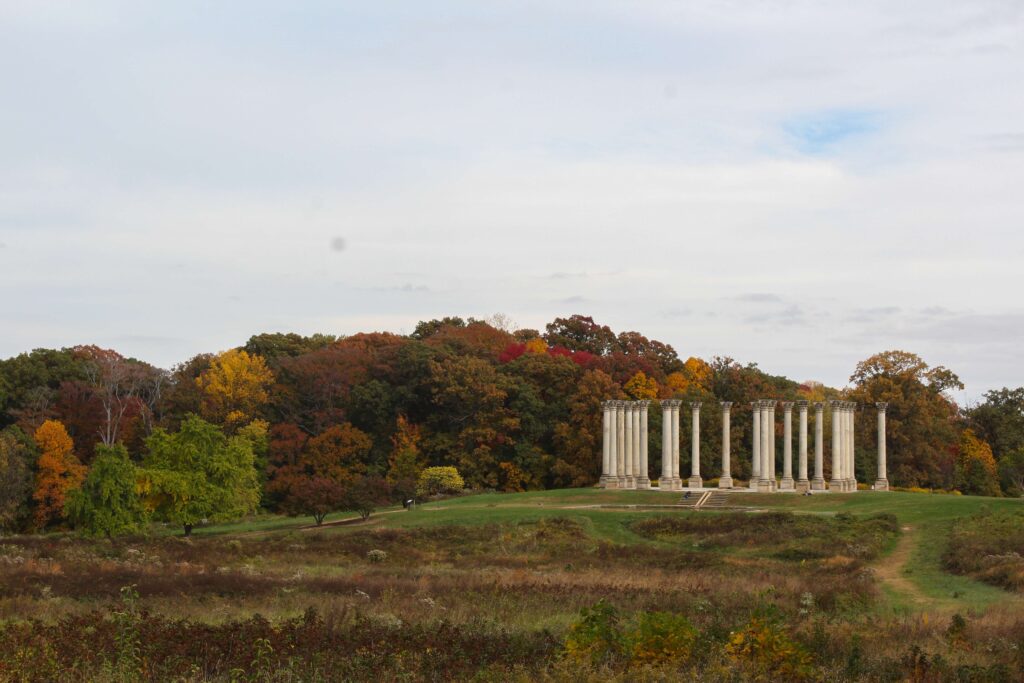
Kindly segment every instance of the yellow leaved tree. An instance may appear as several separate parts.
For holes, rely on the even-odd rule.
[[[658,394],[658,385],[655,379],[647,376],[643,371],[639,371],[625,383],[624,389],[629,396],[636,400],[652,400],[657,398]]]
[[[233,349],[222,353],[213,359],[209,368],[196,379],[196,383],[203,393],[202,412],[205,419],[230,427],[250,423],[258,410],[268,401],[268,389],[275,378],[262,356],[251,354],[243,350]]]

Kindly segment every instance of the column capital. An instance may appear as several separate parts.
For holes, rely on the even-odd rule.
[[[840,411],[843,407],[843,401],[836,400],[829,401],[830,406],[833,411]]]
[[[720,404],[721,408],[723,412],[728,412],[731,410],[732,402],[728,401],[721,401]]]
[[[809,402],[805,400],[799,400],[795,402],[797,408],[801,411],[806,411],[808,408]]]
[[[770,409],[774,409],[778,401],[774,399],[765,399],[761,401],[761,403],[763,408]]]
[[[702,405],[702,401],[690,401],[689,405],[693,411],[699,411]]]
[[[888,403],[886,402],[876,402],[875,405],[877,409],[880,413],[885,413],[887,409]]]
[[[626,405],[626,401],[622,400],[615,400],[614,402],[616,410],[624,410]]]
[[[782,401],[781,404],[785,412],[791,412],[794,405],[794,402],[790,401]]]
[[[816,412],[820,413],[823,412],[824,408],[824,402],[815,402],[814,405]]]
[[[751,408],[755,411],[759,409],[761,401],[760,400],[756,400],[750,402]]]
[[[641,400],[636,402],[639,410],[643,412],[647,411],[650,404],[650,400]]]

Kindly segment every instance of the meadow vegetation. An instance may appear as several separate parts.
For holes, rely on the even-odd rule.
[[[985,604],[973,594],[916,604],[912,610],[880,571],[899,545],[921,540],[922,520],[932,517],[956,531],[931,571],[941,572],[949,557],[1010,550],[1009,532],[1019,531],[1019,501],[1003,500],[984,512],[982,498],[902,493],[823,496],[735,496],[737,510],[695,512],[659,507],[677,500],[669,494],[565,490],[526,494],[469,496],[375,514],[366,521],[327,520],[322,528],[280,518],[195,530],[190,538],[169,534],[97,540],[65,535],[7,537],[0,547],[0,679],[29,681],[78,680],[662,680],[688,677],[706,680],[1019,680],[1024,666],[1024,613],[1011,594],[964,577],[950,576],[1005,596]],[[911,584],[925,592],[927,573],[910,576]],[[992,550],[979,539],[1002,537]]]

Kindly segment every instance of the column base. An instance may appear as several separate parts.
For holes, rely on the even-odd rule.
[[[767,479],[761,479],[757,481],[757,492],[767,493],[773,490],[772,482]]]
[[[815,478],[810,481],[810,489],[813,490],[822,491],[826,490],[826,484],[824,479]]]
[[[828,490],[835,492],[843,492],[844,488],[843,486],[844,482],[840,480],[831,480],[828,485]]]
[[[779,490],[784,490],[788,491],[795,490],[795,484],[794,480],[790,477],[783,477],[779,485]]]
[[[731,489],[733,486],[733,479],[729,476],[723,476],[719,478],[718,487],[721,489]]]
[[[795,486],[795,490],[802,493],[808,491],[811,485],[809,480],[806,479],[796,480]]]
[[[848,482],[848,492],[858,492],[858,483],[856,479],[849,479]]]
[[[759,475],[752,475],[752,476],[749,482],[749,488],[756,491],[758,488],[758,484],[760,480]]]
[[[682,483],[680,479],[663,479],[659,481],[659,490],[670,491],[682,491]]]
[[[633,475],[627,475],[624,477],[625,481],[622,488],[631,489],[636,489],[636,481]]]
[[[703,488],[703,479],[699,476],[691,476],[688,480],[687,487],[691,489],[696,489]]]
[[[872,490],[883,491],[889,491],[889,483],[887,479],[877,479],[872,486]]]
[[[650,479],[645,477],[637,478],[636,485],[638,489],[651,489],[651,483]]]

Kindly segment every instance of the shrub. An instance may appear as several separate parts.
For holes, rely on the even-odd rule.
[[[375,563],[380,563],[387,559],[387,554],[385,551],[377,549],[373,549],[367,552],[367,558],[370,562]]]
[[[626,645],[620,624],[620,620],[617,609],[602,599],[595,606],[581,609],[581,619],[572,625],[565,642],[565,652],[568,658],[579,663],[589,663],[595,666],[621,659]]]
[[[465,487],[464,481],[456,467],[432,467],[424,469],[419,478],[416,491],[419,497],[457,493]]]
[[[726,649],[726,654],[735,662],[748,669],[757,679],[772,680],[805,680],[813,674],[811,656],[801,645],[791,639],[782,626],[760,617],[754,617],[744,628],[731,634]]]
[[[643,663],[655,663],[684,660],[690,657],[697,639],[697,631],[685,616],[661,612],[642,612],[637,615],[635,627],[628,636],[631,657],[635,661]]]

